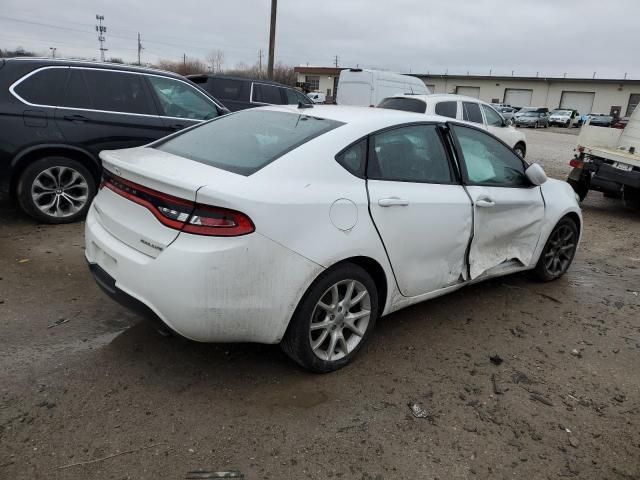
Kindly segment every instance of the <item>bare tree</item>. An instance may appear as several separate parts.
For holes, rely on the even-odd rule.
[[[181,61],[177,61],[162,59],[160,59],[157,65],[160,69],[171,71],[182,75],[186,75],[204,73],[207,71],[207,65],[203,62],[197,59],[188,59]]]
[[[206,58],[209,68],[212,73],[222,73],[223,69],[224,61],[224,51],[217,49],[219,50],[213,50],[208,54]]]

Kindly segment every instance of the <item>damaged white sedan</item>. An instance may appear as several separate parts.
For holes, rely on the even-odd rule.
[[[539,164],[528,165],[508,147],[484,130],[446,118],[398,111],[350,107],[317,106],[312,108],[266,107],[227,115],[140,148],[102,152],[104,179],[86,220],[86,256],[97,283],[116,300],[149,314],[178,334],[197,341],[281,343],[283,349],[298,365],[322,373],[343,367],[356,355],[372,332],[376,319],[409,305],[441,295],[483,279],[530,269],[542,280],[553,280],[564,274],[572,262],[580,238],[582,218],[574,192],[566,182],[547,179]]]

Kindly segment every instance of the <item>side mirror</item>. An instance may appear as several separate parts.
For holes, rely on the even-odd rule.
[[[541,185],[547,181],[547,177],[545,172],[543,168],[537,163],[533,163],[526,169],[525,174],[528,180],[533,184],[537,186]]]

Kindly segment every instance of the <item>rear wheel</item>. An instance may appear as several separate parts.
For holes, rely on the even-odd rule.
[[[563,218],[555,227],[551,233],[543,250],[534,271],[537,278],[543,281],[551,281],[557,279],[565,273],[573,261],[577,247],[579,235],[578,227],[574,221],[569,218]]]
[[[43,158],[32,163],[22,172],[17,185],[17,199],[23,211],[38,221],[53,224],[68,223],[73,222],[85,216],[91,201],[96,192],[96,182],[92,174],[82,163],[66,157],[52,156]]]
[[[376,286],[371,277],[363,268],[346,262],[322,274],[312,285],[305,294],[295,312],[281,344],[283,351],[293,360],[304,368],[319,373],[326,373],[343,367],[354,357],[368,338],[374,326],[378,313],[378,298]]]

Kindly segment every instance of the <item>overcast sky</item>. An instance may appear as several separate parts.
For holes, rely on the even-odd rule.
[[[276,48],[276,60],[291,65],[332,65],[337,54],[340,66],[361,66],[416,73],[442,73],[501,74],[563,76],[590,76],[622,78],[626,71],[631,78],[640,78],[640,65],[638,61],[640,0],[326,0],[315,2],[300,0],[279,0]],[[160,58],[178,60],[184,54],[204,60],[209,50],[224,50],[226,67],[257,62],[260,48],[266,54],[268,47],[270,0],[112,0],[108,2],[92,0],[0,0],[0,48],[22,47],[49,54],[49,47],[57,47],[57,56],[99,57],[95,14],[105,16],[107,55],[132,61],[136,58],[137,32],[141,32],[144,48],[142,62],[153,62]]]

